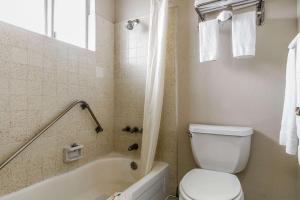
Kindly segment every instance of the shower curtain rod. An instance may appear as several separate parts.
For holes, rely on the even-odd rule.
[[[257,25],[262,25],[264,21],[265,17],[265,0],[237,0],[233,1],[227,0],[216,0],[204,3],[195,5],[195,9],[199,17],[199,21],[205,21],[206,15],[213,12],[229,9],[236,10],[252,6],[256,6],[257,16]]]

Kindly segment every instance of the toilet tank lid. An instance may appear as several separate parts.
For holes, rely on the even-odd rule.
[[[228,126],[209,125],[201,124],[190,124],[189,126],[189,130],[191,133],[202,134],[210,134],[221,135],[236,136],[243,137],[248,136],[253,134],[253,128],[247,127]]]

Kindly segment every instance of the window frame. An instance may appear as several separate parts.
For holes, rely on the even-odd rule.
[[[45,5],[46,0],[42,0],[38,1],[38,3],[33,1],[29,3],[25,1],[18,2],[18,1],[13,2],[15,1],[10,2],[10,0],[3,0],[0,5],[1,5],[2,10],[3,8],[5,9],[4,13],[5,15],[2,14],[0,17],[0,22],[2,22],[22,29],[28,31],[43,35],[45,34],[45,27],[43,27],[46,23],[45,14],[45,10],[42,8],[46,6]],[[35,14],[39,14],[37,15],[27,15],[25,11],[29,11]],[[32,24],[34,23],[38,23],[38,26],[33,27],[27,24]],[[34,6],[39,5],[39,3],[43,3],[44,5],[37,7]],[[19,3],[21,4],[25,2],[26,5],[21,5],[15,6]],[[37,19],[40,21],[33,21]],[[31,20],[30,17],[34,17]],[[22,19],[21,21],[19,20]]]
[[[81,0],[85,7],[79,12],[83,11],[80,17],[86,23],[80,27],[81,33],[79,38],[81,44],[77,44],[77,40],[69,41],[59,39],[56,35],[55,26],[55,20],[59,21],[60,20],[55,18],[55,2],[59,2],[61,0],[39,0],[44,3],[44,7],[45,8],[41,7],[37,10],[42,17],[43,15],[43,19],[39,21],[42,24],[39,24],[38,29],[32,29],[23,24],[18,23],[10,20],[8,20],[4,17],[0,19],[0,21],[13,25],[32,32],[47,36],[54,39],[82,48],[87,49],[92,51],[96,51],[96,44],[94,44],[96,40],[96,12],[95,10],[96,4],[95,0]],[[28,12],[33,12],[35,11],[29,8],[34,5],[29,5]],[[72,0],[66,4],[70,4],[70,7],[72,7]],[[26,22],[30,21],[29,18]],[[18,17],[17,13],[15,17]],[[8,1],[10,0],[5,0]],[[82,38],[81,36],[82,33]]]
[[[55,1],[58,1],[56,0],[44,0],[44,4],[45,6],[44,11],[45,15],[44,20],[45,18],[45,29],[44,33],[45,35],[54,39],[58,39],[56,37],[56,33],[54,29],[55,22],[54,18],[55,8]],[[89,26],[90,24],[89,17],[94,14],[96,13],[91,13],[91,1],[95,1],[93,0],[85,0],[85,47],[86,49],[94,51],[95,49],[91,47],[90,49],[89,44],[89,40],[92,38],[89,38],[89,34],[91,30],[92,31],[91,27]],[[95,6],[95,3],[92,4]],[[73,45],[75,44],[69,43]]]

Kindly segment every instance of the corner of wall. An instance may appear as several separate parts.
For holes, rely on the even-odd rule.
[[[298,32],[300,32],[300,0],[297,0],[297,13],[298,27]]]

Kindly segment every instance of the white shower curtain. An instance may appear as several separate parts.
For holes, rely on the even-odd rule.
[[[146,174],[151,171],[154,160],[156,149],[159,132],[160,125],[164,91],[165,68],[166,58],[167,33],[168,15],[168,0],[151,0],[150,19],[149,42],[148,49],[147,72],[145,95],[144,115],[143,128],[143,134],[141,156],[141,165],[142,173]]]

